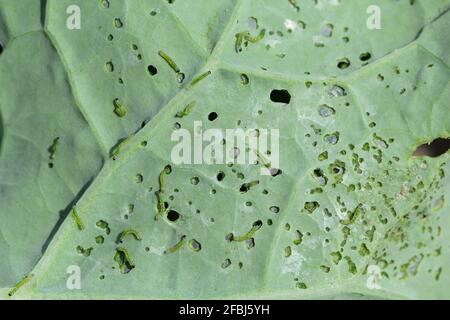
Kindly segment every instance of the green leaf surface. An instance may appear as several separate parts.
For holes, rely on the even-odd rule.
[[[0,39],[5,48],[0,57],[0,249],[0,294],[6,298],[16,283],[20,283],[12,298],[196,298],[448,298],[450,254],[449,153],[433,158],[411,156],[419,144],[450,136],[448,31],[450,1],[338,0],[297,1],[253,0],[220,1],[66,0],[29,1],[27,8],[22,1],[0,0]],[[195,134],[194,121],[202,121],[204,131],[210,128],[280,129],[280,175],[260,175],[261,163],[242,165],[174,165],[171,156],[175,143],[170,137],[180,127]],[[382,29],[368,30],[366,10],[374,1],[381,9]],[[75,4],[81,8],[81,30],[68,30],[66,7]],[[81,290],[68,290],[68,267],[79,266],[81,273]],[[286,90],[291,98],[287,104],[272,102],[271,90]],[[160,210],[161,199],[167,203],[168,210]],[[208,117],[212,111],[218,115],[214,122]],[[380,276],[373,280],[375,268]],[[376,280],[377,289],[369,284]]]

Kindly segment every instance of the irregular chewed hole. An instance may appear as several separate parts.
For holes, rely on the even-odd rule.
[[[216,112],[211,112],[208,116],[208,120],[211,121],[213,121],[217,119],[218,115]]]
[[[328,117],[334,115],[336,111],[335,110],[335,109],[325,104],[319,106],[319,115],[323,117]]]
[[[143,178],[142,174],[137,174],[135,178],[136,183],[140,184],[141,183],[143,182]]]
[[[167,219],[172,222],[174,222],[178,220],[180,216],[180,214],[174,210],[170,210],[167,214]]]
[[[333,85],[329,90],[328,94],[332,97],[339,97],[346,96],[347,94],[345,89],[338,85]]]
[[[326,185],[328,180],[321,169],[315,169],[313,172],[313,174],[314,176],[321,186],[325,186]]]
[[[110,3],[109,0],[101,0],[100,2],[100,6],[105,9],[108,9],[110,7]]]
[[[98,244],[103,244],[104,242],[104,237],[100,235],[96,237],[95,238],[95,242]]]
[[[108,72],[113,72],[114,70],[114,65],[112,61],[108,61],[105,65],[105,70]]]
[[[347,69],[350,65],[351,64],[349,59],[348,58],[344,58],[339,60],[338,59],[337,66],[339,69]]]
[[[148,71],[151,76],[153,76],[157,74],[157,72],[158,72],[156,67],[152,65],[149,65],[147,68]]]
[[[261,220],[258,220],[254,222],[252,226],[254,228],[257,230],[262,227],[263,224]]]
[[[201,244],[201,243],[194,239],[191,239],[188,244],[189,248],[193,251],[196,252],[200,251],[202,247]]]
[[[370,60],[371,58],[371,54],[368,52],[363,52],[365,53],[361,53],[359,57],[360,60],[365,62],[366,61]]]
[[[183,82],[185,78],[185,74],[181,72],[178,72],[176,78],[176,79],[178,83],[182,83]]]
[[[327,24],[323,26],[322,29],[321,34],[322,32],[322,36],[327,37],[332,37],[334,26],[331,24]]]
[[[290,94],[287,90],[283,89],[279,90],[277,89],[275,89],[271,91],[270,95],[270,99],[272,102],[279,103],[289,104],[291,99],[291,95]]]
[[[226,259],[222,262],[221,267],[224,269],[228,268],[231,264],[231,260],[230,259]]]
[[[2,43],[0,41],[0,55],[1,55],[4,49],[3,50],[4,47]]]
[[[247,249],[250,249],[254,247],[255,246],[255,242],[254,238],[249,238],[251,239],[246,240]]]
[[[247,75],[245,74],[241,74],[240,76],[241,84],[246,85],[249,83],[249,79]]]
[[[311,202],[305,202],[304,207],[305,210],[311,214],[318,208],[320,207],[320,205],[317,201],[313,201]]]
[[[338,133],[340,132],[333,132],[335,133],[327,134],[324,136],[324,140],[328,143],[334,145],[338,143],[340,134]]]
[[[282,174],[282,170],[280,169],[274,168],[270,168],[270,175],[273,177],[275,177]]]
[[[437,157],[449,151],[450,147],[450,138],[444,139],[446,138],[438,138],[430,142],[419,146],[413,154],[413,156],[422,156]]]
[[[280,210],[278,206],[272,206],[269,208],[271,212],[275,213],[279,213]]]
[[[194,185],[198,185],[199,181],[199,178],[197,177],[192,177],[191,180],[191,184]]]
[[[249,28],[254,29],[258,29],[259,27],[258,23],[258,19],[254,17],[249,17],[247,20],[247,24]]]
[[[114,26],[117,28],[121,28],[123,27],[123,23],[120,18],[115,18],[114,22]]]

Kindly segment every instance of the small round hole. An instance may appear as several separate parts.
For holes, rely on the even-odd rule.
[[[170,210],[167,214],[167,219],[172,222],[174,222],[178,220],[180,216],[179,213],[174,210]]]
[[[217,119],[218,117],[217,113],[215,112],[211,112],[208,116],[209,121],[213,121]]]
[[[217,179],[218,181],[222,181],[225,177],[225,173],[223,172],[219,172],[217,175]]]
[[[148,71],[151,76],[153,76],[157,74],[157,72],[158,72],[156,67],[152,65],[149,65],[147,68]]]

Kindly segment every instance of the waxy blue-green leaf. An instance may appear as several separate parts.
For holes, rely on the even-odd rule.
[[[366,27],[368,1],[333,0],[297,1],[299,10],[288,1],[153,1],[126,1],[48,0],[45,17],[45,31],[23,37],[24,46],[35,47],[46,34],[55,48],[47,53],[58,57],[48,64],[63,71],[66,82],[43,76],[42,86],[62,85],[72,93],[66,96],[89,138],[72,131],[73,139],[82,139],[83,145],[69,145],[62,139],[56,143],[55,168],[60,155],[69,159],[82,155],[87,159],[77,168],[65,160],[68,177],[93,183],[74,204],[76,209],[48,239],[49,244],[35,268],[28,263],[20,275],[8,276],[6,283],[14,278],[21,287],[11,292],[16,298],[305,298],[362,297],[395,298],[448,298],[450,254],[449,153],[436,158],[412,157],[417,146],[439,137],[450,138],[448,43],[450,1],[375,1],[381,11],[381,30],[371,30]],[[171,134],[180,126],[194,133],[194,121],[203,121],[203,128],[280,129],[280,175],[260,176],[261,163],[245,165],[173,165]],[[8,248],[10,257],[16,256],[13,241],[33,252],[20,235],[25,229],[3,225],[1,231],[11,235],[1,248]],[[72,4],[80,5],[82,16],[81,30],[67,30],[65,9]],[[80,266],[82,288],[73,291],[67,288],[69,266]],[[17,54],[4,62],[19,40],[13,40],[0,58],[0,69],[12,70]],[[38,145],[45,157],[33,161],[46,165],[55,134]],[[2,205],[0,214],[14,221],[22,207],[11,205],[6,212]],[[273,90],[290,94],[287,105],[270,99]],[[50,228],[53,211],[40,210],[38,216]],[[31,186],[28,203],[39,203],[43,197]],[[3,147],[10,131],[4,130],[0,161],[12,156]],[[7,98],[29,91],[12,84]],[[0,102],[3,125],[12,123],[13,116],[5,117],[3,98]],[[27,197],[24,193],[10,191],[5,200]],[[55,186],[54,182],[36,174],[35,181]],[[126,109],[126,114],[114,112],[114,100]],[[30,237],[46,228],[28,229]],[[65,200],[53,193],[50,202]],[[32,273],[25,284],[19,281]],[[44,238],[34,237],[36,244]]]

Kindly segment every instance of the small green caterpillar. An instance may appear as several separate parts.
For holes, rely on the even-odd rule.
[[[75,222],[77,226],[80,231],[84,230],[85,227],[84,224],[79,216],[75,207],[74,207],[71,212],[71,216]]]
[[[246,47],[249,41],[251,43],[256,43],[263,39],[265,35],[265,29],[262,29],[258,35],[254,37],[252,36],[251,35],[249,31],[245,31],[238,33],[235,35],[236,39],[235,46],[235,51],[238,53],[242,51],[242,45],[243,43]]]
[[[117,146],[113,153],[112,158],[113,160],[117,160],[118,157],[123,146],[130,140],[131,136],[131,135],[121,141]]]
[[[185,240],[186,236],[184,234],[177,243],[172,247],[164,251],[164,254],[171,253],[173,253],[177,251],[181,248],[182,248],[185,242]]]
[[[192,81],[189,86],[190,87],[192,87],[210,75],[211,75],[211,71],[206,71],[208,72],[205,72],[194,79]]]
[[[251,229],[245,235],[241,236],[235,236],[231,233],[228,235],[227,235],[226,239],[229,241],[235,241],[239,242],[246,241],[252,238],[256,231],[258,231],[262,226],[262,221],[258,220],[259,221],[254,222]]]
[[[31,279],[34,275],[30,273],[23,279],[13,288],[9,291],[8,296],[12,296],[23,286],[31,280]]]
[[[271,164],[260,152],[256,150],[255,152],[259,160],[264,166],[265,167],[269,169],[271,168]]]
[[[157,198],[158,208],[158,213],[155,217],[155,221],[156,220],[161,216],[163,215],[166,210],[165,202],[163,196],[164,191],[165,187],[165,176],[171,173],[171,169],[172,170],[170,165],[166,165],[159,175],[159,190],[155,193]]]
[[[172,69],[173,70],[177,73],[181,72],[177,65],[172,58],[169,57],[164,51],[160,50],[158,53],[161,58],[163,58]]]
[[[114,109],[114,113],[119,117],[122,118],[126,116],[127,112],[127,108],[121,103],[119,99],[115,99],[113,102]]]
[[[161,49],[158,53],[161,58],[165,61],[176,74],[177,76],[177,81],[180,83],[184,81],[185,75],[181,71],[177,65],[171,57],[163,51]]]
[[[116,242],[118,244],[122,242],[124,238],[130,235],[134,237],[135,240],[141,241],[142,239],[137,231],[133,229],[129,229],[121,232],[118,236]]]
[[[196,103],[197,102],[193,101],[189,103],[183,110],[178,112],[175,116],[175,117],[180,118],[182,118],[190,114],[190,113],[194,107]]]

